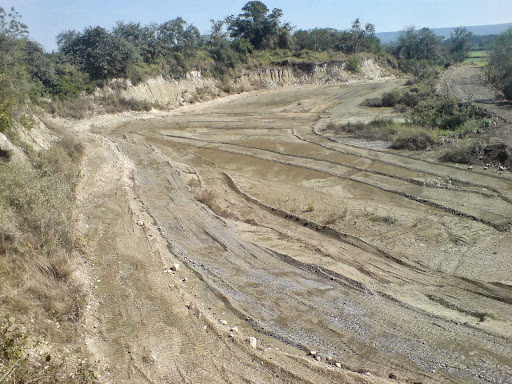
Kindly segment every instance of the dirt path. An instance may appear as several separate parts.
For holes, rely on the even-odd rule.
[[[364,148],[336,142],[317,133],[330,120],[371,119],[372,110],[359,107],[361,101],[402,85],[399,81],[376,82],[258,92],[177,111],[169,115],[95,127],[90,134],[80,198],[85,233],[90,233],[88,269],[92,297],[96,299],[89,312],[90,346],[103,364],[107,382],[185,382],[196,383],[229,382],[312,382],[316,383],[400,381],[417,382],[472,382],[507,383],[512,376],[512,280],[511,255],[512,181],[507,174],[475,172],[453,166],[410,158],[397,152]],[[249,337],[257,337],[258,349],[250,348]],[[318,360],[306,355],[309,350],[318,351]],[[176,272],[168,270],[174,262],[182,267]],[[230,338],[230,327],[239,327]]]
[[[512,104],[504,100],[503,95],[496,90],[485,80],[486,76],[485,68],[477,66],[463,65],[459,65],[451,68],[446,72],[441,82],[443,84],[461,100],[471,100],[477,104],[491,112],[510,124],[512,121]]]

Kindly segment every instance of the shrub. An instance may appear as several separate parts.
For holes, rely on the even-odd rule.
[[[147,80],[151,77],[159,75],[159,68],[155,65],[151,65],[143,63],[137,63],[129,66],[127,70],[127,78],[131,81],[133,85],[136,85]]]
[[[470,102],[461,103],[455,98],[448,95],[440,97],[431,97],[421,101],[415,106],[411,118],[412,122],[424,127],[437,128],[445,130],[454,130],[461,126],[471,119],[481,117],[481,114],[476,106]]]
[[[50,113],[55,116],[59,116],[67,118],[80,119],[84,118],[91,113],[96,109],[95,105],[92,99],[88,98],[79,98],[72,100],[61,100],[57,99],[52,101],[48,104],[47,108]]]
[[[418,150],[422,150],[426,149],[435,143],[434,137],[428,131],[422,130],[424,131],[413,132],[409,132],[401,135],[395,139],[391,146],[392,149],[403,149],[413,151]]]
[[[364,101],[363,101],[361,105],[365,106],[372,107],[376,108],[383,107],[383,103],[381,98],[370,98],[372,99],[367,99]]]
[[[400,102],[401,103],[407,106],[412,108],[416,106],[420,101],[420,97],[415,93],[409,92],[405,92],[405,93],[401,95]],[[417,87],[416,90],[418,90]]]
[[[399,92],[397,91],[392,91],[394,92],[385,93],[382,97],[382,105],[385,107],[393,107],[399,102],[401,97]]]
[[[138,100],[134,99],[128,99],[114,94],[102,96],[98,101],[104,108],[107,113],[117,113],[125,111],[149,111],[153,108],[153,104],[147,101]]]
[[[358,56],[352,55],[354,56],[350,56],[347,61],[347,70],[353,72],[359,72],[361,68],[362,63],[360,58]]]

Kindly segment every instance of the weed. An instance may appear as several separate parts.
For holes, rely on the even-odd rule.
[[[347,210],[345,209],[340,213],[331,212],[325,219],[324,219],[322,224],[325,225],[333,225],[340,221],[345,219],[347,215]]]
[[[59,356],[55,356],[47,351],[44,353],[30,353],[36,348],[38,343],[30,342],[24,327],[16,324],[17,320],[13,316],[9,316],[0,323],[0,383],[18,383],[22,384],[35,383],[51,384],[65,382],[73,382],[83,384],[92,384],[97,383],[97,379],[93,369],[87,363],[83,362],[74,367],[70,366]]]
[[[350,56],[347,61],[347,70],[355,73],[359,72],[361,68],[362,63],[360,57],[356,56],[352,55],[354,56]]]
[[[216,202],[215,195],[212,190],[206,189],[201,189],[195,193],[194,197],[200,202],[209,207],[213,212],[222,217],[227,218],[236,218],[236,215],[230,211],[222,207]]]
[[[314,205],[312,204],[308,204],[306,208],[305,212],[313,212],[315,209]]]
[[[367,215],[368,219],[369,220],[373,222],[388,224],[396,224],[397,222],[396,218],[386,215],[380,215],[373,213],[371,213]]]

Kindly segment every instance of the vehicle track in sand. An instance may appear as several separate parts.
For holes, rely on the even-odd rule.
[[[359,106],[361,101],[403,85],[400,80],[257,92],[175,112],[167,117],[138,120],[92,130],[79,203],[91,234],[89,274],[100,282],[90,284],[97,302],[90,310],[90,345],[112,374],[113,382],[129,380],[135,382],[378,382],[382,381],[507,383],[512,376],[512,279],[511,254],[512,180],[508,174],[486,173],[420,159],[390,150],[358,147],[323,136],[321,129],[328,121],[369,120],[378,113],[393,114],[390,109],[377,111]],[[234,339],[229,337],[229,327],[218,324],[222,318],[241,329]],[[248,336],[256,336],[265,347],[254,350],[248,346]],[[174,261],[185,267],[175,273],[164,273]],[[308,350],[317,350],[323,361],[304,356]]]

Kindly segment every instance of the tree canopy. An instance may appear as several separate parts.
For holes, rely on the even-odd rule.
[[[255,49],[276,48],[279,42],[279,36],[283,34],[287,34],[291,29],[288,23],[282,24],[281,20],[283,13],[281,9],[275,8],[270,12],[266,5],[259,1],[249,1],[242,9],[243,12],[236,17],[232,15],[226,18],[227,27],[231,37],[237,39],[245,39],[249,41]]]
[[[512,100],[512,29],[509,29],[508,31],[500,35],[494,45],[490,52],[489,71],[489,79],[502,89],[507,99]]]

